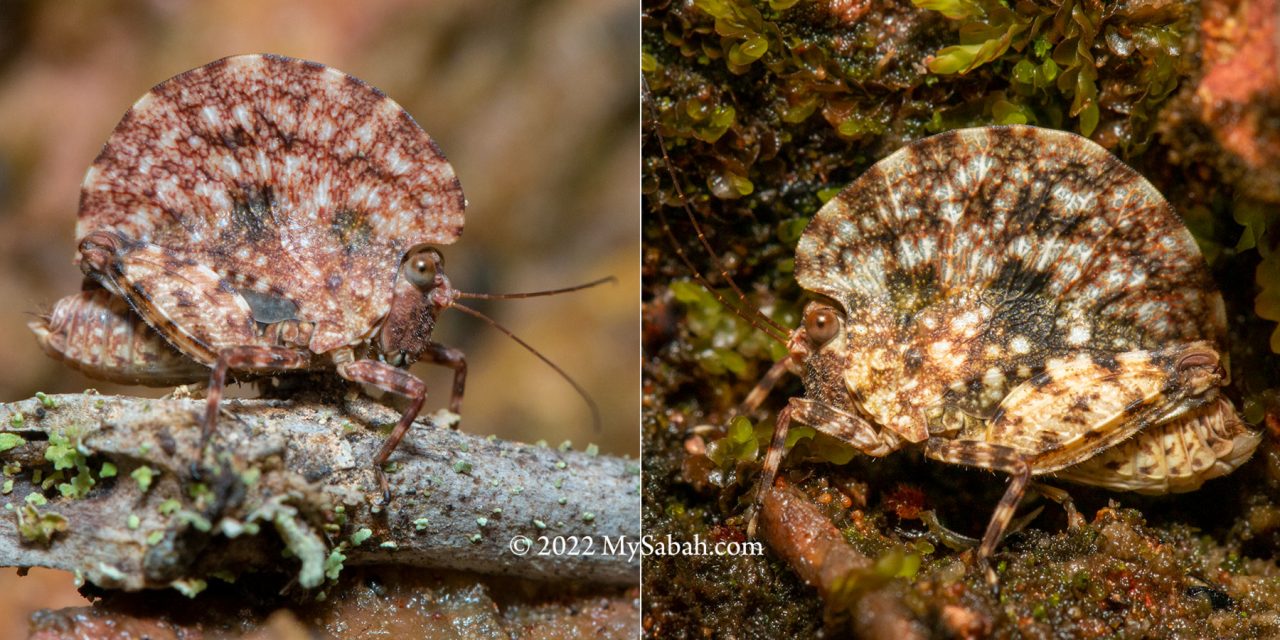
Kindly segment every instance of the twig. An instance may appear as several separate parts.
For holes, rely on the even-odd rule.
[[[482,438],[420,421],[391,458],[392,501],[383,509],[370,461],[383,438],[378,428],[396,422],[397,413],[381,405],[350,396],[341,408],[308,401],[228,400],[199,483],[192,479],[203,401],[180,399],[152,400],[86,394],[51,396],[0,405],[0,433],[20,434],[27,442],[0,453],[7,470],[0,519],[0,566],[49,567],[71,571],[102,587],[129,590],[175,585],[191,589],[209,575],[227,576],[268,569],[295,572],[302,587],[317,587],[345,564],[394,564],[609,585],[638,584],[639,558],[630,545],[639,542],[639,465],[636,461]],[[578,536],[577,555],[568,554],[574,544],[543,546],[540,537]],[[532,541],[526,556],[513,555],[509,544],[519,535]],[[51,461],[62,460],[61,478]]]

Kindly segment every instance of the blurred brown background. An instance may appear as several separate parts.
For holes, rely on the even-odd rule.
[[[512,0],[213,2],[168,0],[65,3],[5,0],[0,1],[0,313],[0,401],[94,387],[104,392],[164,394],[165,390],[124,389],[86,379],[44,356],[25,327],[32,315],[79,288],[80,275],[71,262],[79,182],[122,113],[156,82],[228,54],[271,52],[318,61],[352,74],[383,90],[407,109],[447,153],[470,200],[464,237],[443,251],[454,286],[467,291],[507,292],[561,287],[608,275],[618,276],[618,285],[553,298],[477,304],[575,376],[601,404],[604,433],[593,433],[585,404],[551,370],[502,335],[457,312],[445,313],[435,339],[465,350],[470,366],[463,429],[523,441],[598,443],[604,453],[638,455],[639,342],[638,107],[635,58],[639,43],[633,3],[622,0]],[[6,569],[0,576],[0,637],[24,637],[29,609],[77,602],[68,576],[39,571],[22,580]],[[426,412],[444,406],[449,374],[419,365],[430,391]]]

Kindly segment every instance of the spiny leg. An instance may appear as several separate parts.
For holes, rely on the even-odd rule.
[[[449,404],[449,409],[452,413],[460,414],[467,372],[467,367],[464,354],[460,350],[433,342],[428,344],[421,357],[432,363],[450,368],[454,371],[454,375]],[[453,428],[457,429],[458,423],[454,422]]]
[[[772,439],[763,463],[761,478],[757,488],[747,535],[754,536],[761,501],[768,488],[772,487],[785,452],[786,439],[791,420],[795,420],[852,446],[865,454],[873,456],[883,456],[897,449],[897,438],[888,432],[880,432],[871,424],[859,417],[822,403],[802,398],[793,398],[778,414]]]
[[[758,522],[758,518],[765,494],[772,488],[785,450],[786,437],[792,417],[793,406],[789,404],[777,414],[774,432],[763,462],[761,477],[757,485],[747,529],[748,536],[754,538]]]
[[[409,398],[409,406],[402,415],[398,423],[373,460],[374,469],[383,495],[383,503],[388,504],[391,499],[389,484],[382,467],[403,438],[417,416],[425,400],[427,390],[425,383],[407,371],[400,369],[379,361],[366,359],[338,364],[337,372],[342,378],[355,382],[369,384],[384,390]]]
[[[788,357],[773,364],[770,368],[739,405],[736,410],[736,415],[745,415],[755,411],[784,375],[790,371],[790,358]]]
[[[199,461],[203,459],[208,443],[216,427],[218,413],[225,385],[226,376],[228,369],[266,373],[305,368],[309,362],[309,354],[302,350],[256,345],[248,345],[226,348],[220,351],[209,378],[206,401],[206,408],[199,446],[200,458],[192,463],[192,475],[197,478],[199,474],[198,467]]]
[[[1010,474],[1011,478],[1005,493],[997,505],[978,549],[977,560],[985,565],[1008,527],[1032,477],[1032,467],[1025,455],[1010,447],[977,441],[957,441],[931,437],[926,446],[926,456],[944,462],[1001,471]],[[993,584],[996,580],[994,572],[987,566],[987,580]]]
[[[1031,486],[1032,490],[1057,503],[1063,507],[1067,516],[1069,529],[1075,530],[1081,528],[1085,523],[1083,516],[1077,510],[1069,493],[1063,489],[1038,482]]]

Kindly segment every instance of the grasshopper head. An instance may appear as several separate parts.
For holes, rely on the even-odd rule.
[[[407,366],[417,361],[430,342],[436,318],[440,312],[452,305],[458,294],[443,271],[444,259],[434,247],[422,246],[413,249],[407,253],[397,274],[391,307],[380,327],[377,338],[377,348],[387,362],[395,366]]]

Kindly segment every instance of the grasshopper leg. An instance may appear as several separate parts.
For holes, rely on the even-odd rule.
[[[420,411],[425,399],[427,390],[425,383],[409,372],[379,361],[366,359],[347,362],[338,365],[337,372],[342,378],[355,382],[369,384],[379,388],[408,398],[410,403],[397,424],[374,458],[373,465],[382,493],[383,505],[388,504],[391,499],[389,483],[382,468],[405,435]]]
[[[219,353],[210,375],[206,399],[206,408],[199,446],[199,457],[191,464],[191,474],[194,479],[199,477],[199,465],[204,456],[209,442],[216,427],[218,415],[228,370],[270,373],[288,370],[306,368],[310,360],[308,352],[296,349],[255,345],[247,345],[222,349]]]
[[[996,507],[978,549],[977,560],[986,567],[988,582],[995,583],[995,575],[987,563],[997,545],[1012,521],[1014,514],[1026,491],[1032,477],[1032,467],[1024,455],[1010,447],[978,441],[957,441],[931,437],[926,446],[926,456],[945,462],[1002,471],[1010,474],[1011,478],[1005,493]]]
[[[879,457],[895,451],[900,441],[892,432],[879,430],[862,418],[827,404],[803,398],[793,398],[778,414],[772,439],[765,457],[748,527],[748,535],[754,536],[757,516],[763,496],[773,484],[785,452],[786,438],[792,421],[811,426],[818,431],[849,444],[865,454]]]
[[[433,342],[428,344],[426,350],[422,355],[424,359],[432,363],[452,369],[454,374],[449,404],[449,409],[452,413],[459,414],[464,393],[467,370],[467,366],[464,355],[460,350]],[[455,422],[453,426],[455,430],[459,424]]]

